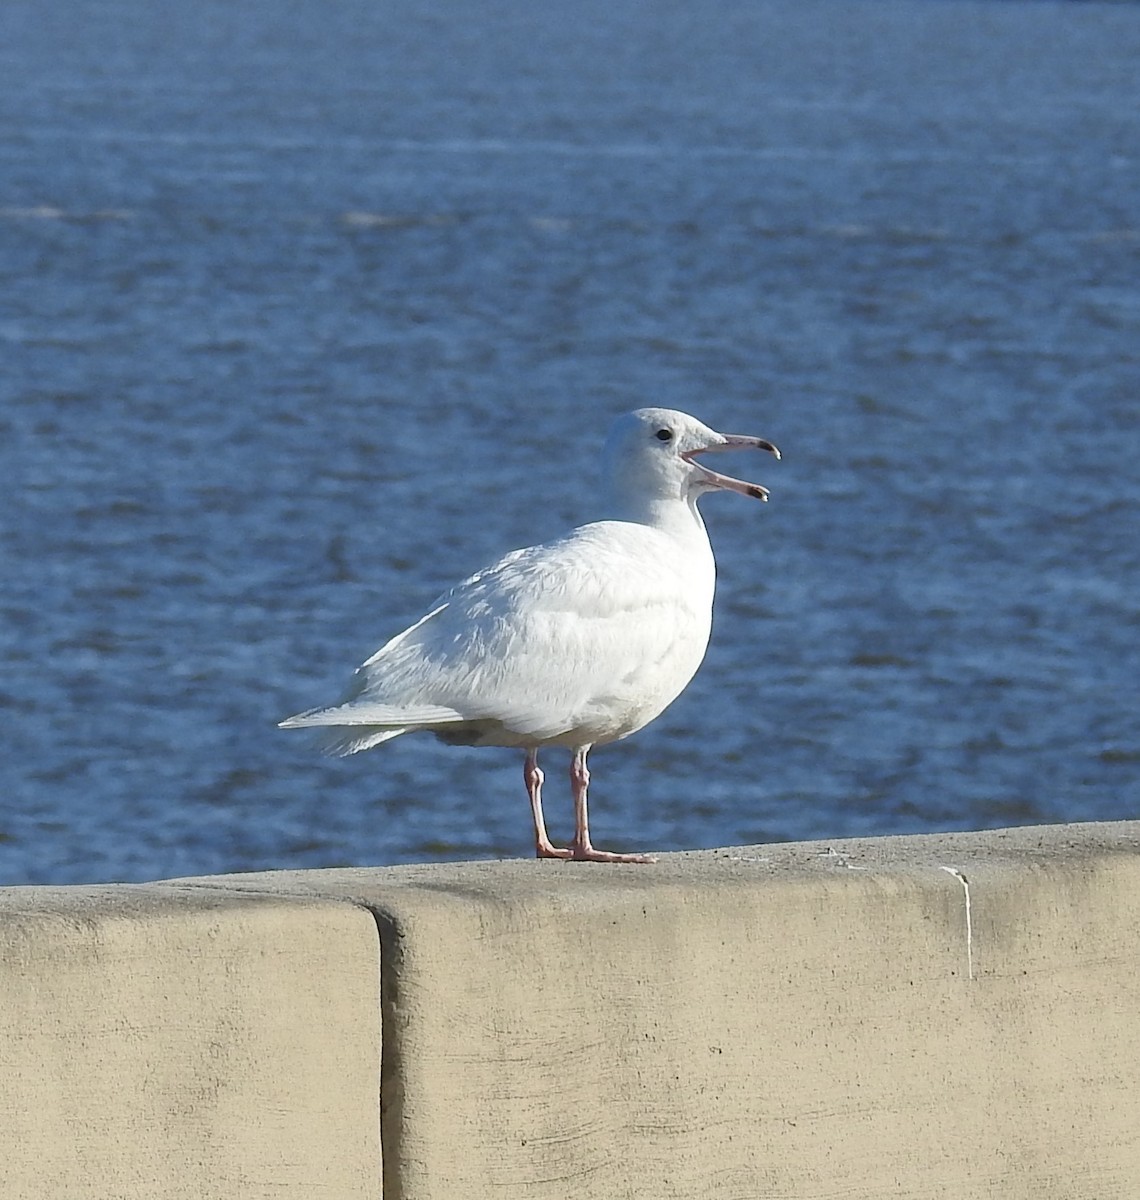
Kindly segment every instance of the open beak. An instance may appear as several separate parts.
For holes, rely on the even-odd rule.
[[[762,486],[721,474],[696,461],[696,456],[708,453],[748,448],[765,450],[780,460],[781,454],[777,447],[766,439],[740,435],[726,435],[722,442],[683,452],[680,457],[697,469],[701,480],[706,488],[732,490],[744,495],[766,501],[770,492]]]

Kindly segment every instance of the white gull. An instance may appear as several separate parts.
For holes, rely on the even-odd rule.
[[[452,588],[415,624],[386,643],[357,670],[346,697],[336,706],[308,710],[281,722],[281,728],[322,727],[327,750],[347,756],[408,732],[427,731],[452,744],[525,748],[524,770],[539,857],[630,863],[653,862],[649,856],[598,851],[589,840],[587,752],[595,745],[623,739],[651,722],[685,689],[705,655],[711,629],[716,564],[697,502],[705,492],[726,488],[765,501],[767,489],[716,472],[696,460],[699,454],[742,448],[760,448],[780,457],[775,445],[763,438],[720,434],[685,413],[645,407],[616,420],[604,449],[613,518],[584,525],[556,540],[511,553]],[[560,745],[572,749],[570,773],[575,812],[575,837],[569,848],[551,844],[542,814],[539,748]]]

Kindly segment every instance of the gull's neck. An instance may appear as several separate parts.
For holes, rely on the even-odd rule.
[[[670,535],[682,542],[698,542],[708,546],[708,538],[705,525],[696,503],[696,497],[641,495],[616,495],[611,509],[616,519],[648,526]]]

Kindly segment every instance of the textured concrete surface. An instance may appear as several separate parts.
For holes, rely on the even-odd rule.
[[[667,857],[653,868],[514,862],[234,877],[200,884],[350,899],[376,911],[384,941],[385,1195],[390,1200],[444,1200],[493,1195],[538,1198],[804,1197],[1106,1200],[1140,1196],[1140,826],[1133,823],[738,849]]]
[[[5,1200],[73,1200],[93,1198],[217,1200],[369,1198],[380,1195],[378,1108],[379,1052],[379,981],[375,922],[367,911],[339,903],[172,887],[0,888],[0,1196]]]
[[[0,890],[0,1197],[297,1197],[377,1197],[393,1200],[662,1198],[1135,1200],[1140,1179],[1140,824],[1124,824],[733,849],[667,857],[651,868],[527,861],[216,877],[137,887]]]

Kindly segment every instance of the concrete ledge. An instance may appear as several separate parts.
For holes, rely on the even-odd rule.
[[[23,914],[17,937],[0,906],[0,1142],[17,1144],[16,1167],[0,1158],[0,1196],[376,1196],[375,1043],[383,1037],[383,1193],[387,1200],[728,1197],[969,1198],[1095,1200],[1140,1196],[1140,824],[1127,823],[738,849],[669,856],[653,868],[524,861],[218,877],[139,889],[81,889],[88,917],[68,916],[68,891],[11,890],[0,901]],[[382,1019],[376,1028],[376,928],[382,945]],[[35,1163],[61,1186],[31,1191]],[[126,1061],[126,1089],[109,1086],[119,1056]]]
[[[71,1200],[75,1198],[258,1198],[375,1197],[378,1192],[379,979],[375,923],[367,912],[341,903],[160,886],[0,889],[0,1195],[6,1200]]]

